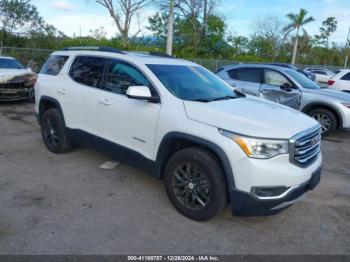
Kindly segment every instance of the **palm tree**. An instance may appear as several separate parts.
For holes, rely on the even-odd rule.
[[[315,20],[312,16],[308,17],[306,17],[308,12],[307,10],[301,8],[298,14],[291,13],[287,14],[287,18],[289,18],[290,22],[284,29],[285,33],[286,31],[286,36],[290,33],[296,29],[296,35],[294,43],[292,60],[291,63],[295,65],[298,46],[299,34],[300,29],[302,29],[305,35],[307,35],[307,33],[303,26]]]

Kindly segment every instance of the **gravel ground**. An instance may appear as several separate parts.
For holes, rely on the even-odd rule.
[[[192,221],[177,213],[168,200],[162,183],[138,170],[122,163],[113,170],[102,170],[98,166],[111,159],[106,156],[84,148],[75,148],[71,153],[60,155],[49,153],[44,146],[38,126],[33,115],[33,105],[26,103],[8,103],[0,105],[0,254],[209,254],[350,254],[350,133],[340,132],[323,141],[324,167],[321,184],[297,204],[275,216],[247,218],[233,217],[228,209],[211,221],[200,223]]]

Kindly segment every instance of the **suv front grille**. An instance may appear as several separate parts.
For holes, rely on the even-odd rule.
[[[290,161],[295,164],[302,167],[306,167],[312,164],[318,157],[320,153],[321,149],[321,127],[318,125],[317,127],[313,128],[302,133],[297,135],[290,140]]]

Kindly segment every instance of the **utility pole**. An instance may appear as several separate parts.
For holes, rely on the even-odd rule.
[[[346,54],[345,59],[344,68],[347,68],[348,58],[348,56],[349,50],[346,50],[350,48],[350,38],[349,40],[350,32],[350,27],[349,25],[349,29],[346,42],[345,49]]]
[[[167,39],[166,54],[172,56],[173,42],[173,35],[174,17],[174,0],[170,0],[169,7],[169,11],[168,26]]]

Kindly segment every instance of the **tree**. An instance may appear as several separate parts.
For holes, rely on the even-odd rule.
[[[31,31],[38,29],[40,30],[42,27],[47,26],[44,22],[42,18],[39,14],[36,7],[30,3],[30,0],[2,0],[0,3],[1,32],[0,47],[0,53],[2,53],[4,42],[4,37],[5,33],[11,33],[9,34],[18,33],[23,34],[30,30]]]
[[[275,60],[279,53],[281,49],[283,41],[283,25],[281,21],[276,17],[269,17],[271,16],[265,18],[256,20],[253,26],[254,32],[251,37],[252,47],[260,56],[265,57],[271,62]]]
[[[296,30],[295,40],[294,42],[292,58],[291,64],[295,64],[296,60],[298,46],[299,36],[299,31],[302,30],[307,36],[307,33],[303,26],[315,20],[312,16],[308,17],[307,18],[308,11],[304,9],[301,8],[298,14],[291,13],[287,14],[287,18],[291,21],[290,22],[284,29],[287,35],[293,31]]]
[[[132,20],[135,15],[139,11],[145,7],[153,2],[152,0],[94,0],[99,4],[106,8],[114,21],[120,34],[123,41],[124,47],[127,47],[129,39],[129,33]],[[132,37],[136,37],[141,31],[140,27],[137,32]]]
[[[171,56],[173,51],[173,37],[174,19],[174,0],[170,0],[169,7],[169,16],[167,30],[167,38],[166,53]]]
[[[329,17],[324,21],[322,23],[322,27],[320,27],[320,35],[316,35],[315,37],[317,41],[323,44],[325,44],[325,47],[328,48],[329,46],[329,39],[330,35],[336,31],[337,27],[337,20],[334,18],[336,17]]]
[[[107,32],[103,26],[100,27],[93,30],[90,30],[91,37],[92,37],[97,40],[99,40],[106,39],[107,35]]]

